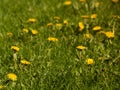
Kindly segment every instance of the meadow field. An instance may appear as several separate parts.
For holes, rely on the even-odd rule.
[[[120,0],[0,0],[0,90],[120,90]]]

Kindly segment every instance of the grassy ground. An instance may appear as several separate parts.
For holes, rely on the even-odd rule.
[[[0,0],[0,89],[7,90],[98,90],[119,90],[120,86],[120,30],[120,1],[116,3],[111,0],[86,0],[86,2],[78,0],[71,0],[72,3],[67,3],[70,5],[65,5],[65,0],[11,0]],[[54,37],[51,41],[49,37]],[[97,29],[93,28],[97,25]],[[10,76],[8,75],[13,74]]]

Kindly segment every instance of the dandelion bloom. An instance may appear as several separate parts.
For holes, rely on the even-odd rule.
[[[93,19],[97,18],[97,14],[92,14],[91,17],[91,19]]]
[[[75,47],[80,50],[83,50],[87,48],[84,46],[80,46],[82,45]]]
[[[48,40],[54,42],[58,41],[58,39],[53,37],[49,37]]]
[[[30,18],[30,20],[29,18],[27,22],[33,23],[37,21],[35,18]]]
[[[66,25],[69,23],[67,22],[69,21],[65,20],[62,22]]]
[[[89,17],[89,15],[82,15],[81,18],[86,19],[90,18]]]
[[[28,65],[32,63],[28,61],[24,59],[19,62],[23,63],[21,64]]]
[[[86,2],[86,0],[80,0],[80,2]]]
[[[59,20],[60,18],[61,17],[55,16],[54,19]]]
[[[47,25],[48,27],[53,25],[53,23],[48,23]]]
[[[24,33],[28,33],[29,32],[27,28],[26,30],[24,27],[23,32]]]
[[[91,34],[87,33],[83,35],[85,36],[84,37],[88,39],[92,38],[91,37]]]
[[[7,35],[8,37],[12,37],[13,35],[13,33],[12,32],[8,32]]]
[[[57,23],[56,25],[57,27],[61,27],[63,25],[61,23]]]
[[[120,19],[120,16],[118,15],[113,15],[113,19],[114,18]]]
[[[79,28],[81,32],[84,28],[84,24],[81,22],[79,22]]]
[[[92,28],[94,29],[92,30],[96,31],[101,30],[101,27],[100,26],[96,26]]]
[[[112,2],[117,3],[118,3],[119,0],[112,0]]]
[[[87,64],[89,65],[94,64],[94,60],[90,58],[89,57],[86,61]]]
[[[0,85],[0,90],[4,88],[4,86],[2,85]]]
[[[114,38],[114,33],[109,31],[104,33],[106,34],[105,35],[109,38]]]
[[[19,51],[20,50],[19,47],[15,46],[11,46],[11,49],[15,51]]]
[[[120,16],[117,16],[117,19],[120,19]]]
[[[37,30],[33,30],[31,31],[33,35],[39,34],[38,33],[38,31]]]
[[[71,5],[73,3],[70,1],[66,1],[65,0],[64,5]]]
[[[17,78],[16,74],[12,73],[8,73],[10,74],[7,74],[7,77],[13,81],[16,81],[17,79]]]

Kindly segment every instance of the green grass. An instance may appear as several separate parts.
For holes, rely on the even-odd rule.
[[[73,5],[67,6],[63,5],[65,0],[21,0],[1,0],[0,3],[0,85],[4,86],[3,90],[98,90],[119,90],[120,86],[120,31],[119,33],[120,25],[120,0],[118,3],[114,3],[110,0],[88,0],[84,3],[82,3],[78,0],[71,0]],[[114,32],[114,38],[108,38],[103,34],[98,34],[99,31],[94,31],[91,29],[95,26],[101,26],[103,31],[109,31]],[[17,59],[18,60],[14,60],[13,54],[15,53],[11,48],[14,44],[21,49],[17,53],[16,51]],[[84,19],[80,17],[83,15],[90,15],[96,13],[98,18],[94,19]],[[15,73],[17,76],[17,81],[10,80],[6,75],[10,73]],[[82,21],[85,25],[84,31],[79,31],[78,23]],[[58,38],[58,42],[53,42],[47,41],[48,37],[54,37]],[[95,63],[91,65],[87,65],[86,60],[88,58],[92,58]],[[19,62],[23,59],[27,59],[26,60],[32,63],[29,65],[24,65]],[[34,18],[38,21],[34,23],[27,23],[28,18]],[[75,48],[79,45],[87,47],[85,50],[79,50]],[[84,34],[89,32],[91,35],[90,39],[85,39]],[[30,29],[36,29],[38,32],[38,34],[34,35],[31,33]],[[100,6],[96,8],[92,4],[97,1],[100,2]],[[23,33],[23,28],[27,28],[29,31],[29,33]],[[61,23],[63,27],[56,27],[55,24],[57,23]],[[10,31],[14,36],[10,37],[6,34]],[[68,21],[68,25],[64,25],[63,23],[64,19]],[[47,27],[47,23],[53,23],[53,26]],[[60,20],[55,20],[54,17],[56,16],[60,17]],[[118,15],[118,18],[114,18],[113,15]],[[99,60],[100,57],[103,57],[103,60]]]

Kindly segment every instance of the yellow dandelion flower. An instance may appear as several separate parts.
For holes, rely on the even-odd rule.
[[[55,16],[54,19],[59,20],[60,18],[61,17]]]
[[[97,18],[97,14],[92,14],[91,17],[91,19],[93,19]]]
[[[86,47],[81,45],[76,47],[76,48],[80,50],[82,50],[86,49]]]
[[[96,26],[92,28],[94,29],[92,30],[96,31],[101,30],[101,27],[100,26]]]
[[[7,35],[8,37],[12,37],[13,35],[13,33],[12,32],[8,32]]]
[[[86,2],[86,0],[78,0],[81,2]]]
[[[54,42],[58,41],[58,39],[53,37],[49,37],[48,40]]]
[[[26,30],[24,27],[23,32],[24,33],[28,33],[29,32],[27,28]]]
[[[33,30],[31,31],[33,35],[39,34],[38,33],[38,31],[37,30]]]
[[[114,18],[120,19],[120,16],[118,15],[113,15],[113,19]]]
[[[35,18],[30,18],[30,20],[29,18],[27,22],[33,23],[37,21]]]
[[[10,74],[7,74],[7,77],[13,81],[16,81],[17,79],[17,78],[16,74],[12,73],[8,73]]]
[[[116,18],[118,17],[118,15],[114,15],[111,17]]]
[[[56,26],[57,27],[61,27],[63,25],[61,23],[57,23]]]
[[[86,19],[90,18],[89,17],[88,15],[82,15],[81,18]]]
[[[86,61],[87,64],[89,65],[94,64],[94,60],[90,58],[89,57]]]
[[[19,47],[15,46],[11,46],[11,49],[15,51],[19,51],[21,49]]]
[[[69,21],[65,20],[64,19],[63,24],[67,25],[69,23],[67,22]]]
[[[23,63],[21,64],[28,65],[32,63],[28,61],[24,59],[19,62]]]
[[[53,25],[53,23],[48,23],[47,25],[48,27]]]
[[[120,1],[118,0],[112,0],[112,2],[117,3]]]
[[[79,28],[81,32],[84,28],[84,24],[81,22],[79,22]]]
[[[64,5],[71,5],[73,3],[70,1],[66,1],[65,0]]]
[[[105,35],[109,38],[114,38],[114,33],[109,31],[104,33],[106,34]]]
[[[0,90],[4,88],[4,86],[2,85],[0,85]]]
[[[120,19],[120,16],[116,17],[119,19]]]
[[[88,39],[92,38],[91,37],[91,34],[90,33],[86,33],[85,35],[84,33],[84,37]]]

